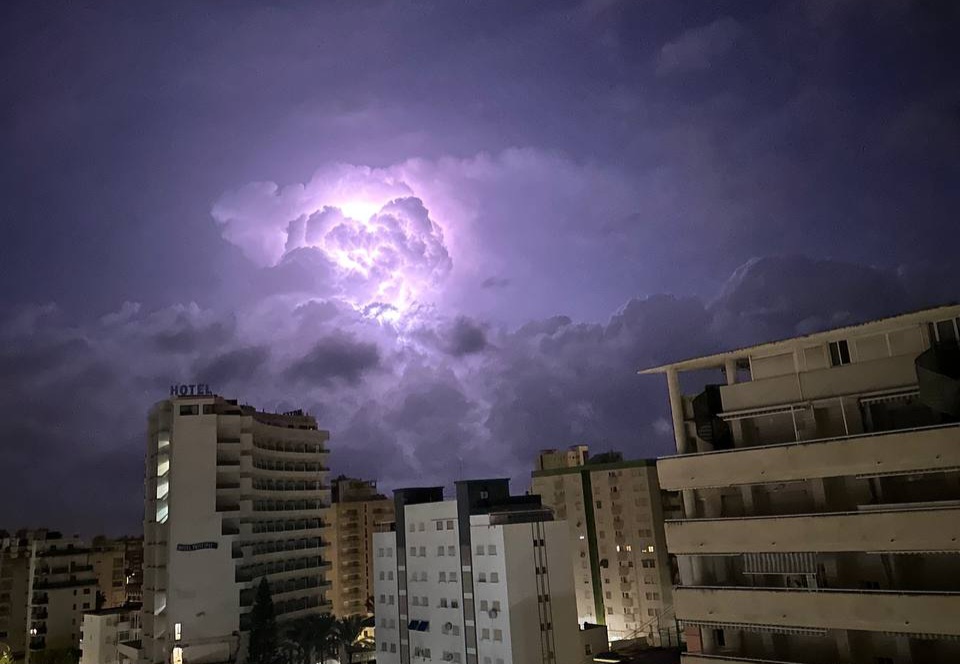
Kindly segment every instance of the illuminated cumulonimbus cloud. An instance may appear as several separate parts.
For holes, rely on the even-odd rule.
[[[281,187],[271,182],[256,182],[224,195],[213,207],[212,213],[226,239],[239,247],[251,261],[262,267],[274,267],[300,250],[319,250],[332,267],[335,283],[331,285],[347,300],[359,307],[374,305],[401,313],[417,302],[449,273],[452,263],[441,226],[432,219],[422,200],[394,171],[338,164],[318,171],[307,183]]]

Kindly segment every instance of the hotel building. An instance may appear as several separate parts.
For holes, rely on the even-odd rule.
[[[587,446],[580,445],[564,451],[546,450],[539,455],[537,469],[532,474],[532,489],[568,528],[579,621],[605,624],[612,640],[643,638],[653,645],[677,644],[679,637],[672,611],[673,570],[667,551],[664,530],[665,515],[679,515],[679,494],[660,491],[654,460],[624,461],[619,453],[604,453],[591,458]]]
[[[339,476],[331,482],[332,506],[328,512],[329,561],[331,565],[330,577],[332,585],[328,595],[332,604],[332,612],[338,617],[357,615],[367,615],[372,612],[373,582],[373,566],[372,541],[376,526],[394,521],[393,501],[378,492],[374,482]]]
[[[586,658],[578,627],[566,524],[553,520],[553,513],[535,496],[509,496],[508,479],[458,481],[455,499],[445,500],[441,487],[401,489],[395,492],[396,529],[374,534],[375,564],[374,580],[377,658],[378,664],[407,664],[428,661],[474,664],[578,664]]]
[[[245,654],[244,638],[258,582],[265,577],[270,585],[278,622],[330,610],[322,517],[330,502],[326,462],[328,433],[317,429],[315,418],[297,411],[274,415],[209,394],[209,389],[179,390],[188,394],[160,402],[150,411],[146,468],[146,508],[144,521],[143,638],[142,660],[148,664],[242,661]]]
[[[666,374],[678,455],[658,460],[660,486],[683,494],[684,518],[666,523],[667,549],[678,557],[682,585],[674,590],[675,611],[688,633],[684,664],[734,664],[752,662],[897,664],[960,661],[960,349],[960,307],[953,305],[679,362],[641,372]],[[711,371],[724,379],[691,397],[682,394],[679,377],[685,371]]]

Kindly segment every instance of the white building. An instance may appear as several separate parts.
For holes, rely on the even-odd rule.
[[[374,579],[377,661],[381,664],[439,661],[472,664],[578,664],[585,658],[578,627],[566,524],[556,521],[537,496],[510,496],[507,479],[457,482],[456,499],[444,500],[442,488],[414,488],[395,491],[396,530],[374,534]]]
[[[124,664],[137,661],[139,653],[136,643],[141,639],[140,614],[141,605],[137,604],[128,605],[88,612],[83,615],[80,664]]]
[[[947,306],[682,361],[645,371],[666,374],[678,455],[658,460],[660,486],[683,494],[684,518],[665,524],[668,552],[677,556],[682,583],[674,589],[675,612],[688,634],[684,664],[739,664],[748,662],[914,664],[960,662],[960,329],[960,306]],[[686,371],[718,381],[696,396],[682,393],[680,375]]]
[[[325,444],[329,433],[318,430],[315,419],[298,411],[278,415],[262,412],[213,395],[201,386],[182,396],[158,403],[150,412],[147,456],[144,561],[143,655],[144,663],[243,661],[243,637],[258,582],[265,577],[270,584],[278,622],[329,610],[322,535],[324,510],[329,506]]]

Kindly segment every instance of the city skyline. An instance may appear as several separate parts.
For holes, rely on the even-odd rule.
[[[588,0],[554,3],[513,2],[461,7],[373,3],[365,9],[243,2],[216,7],[7,3],[0,10],[1,59],[14,93],[1,113],[0,188],[5,204],[0,307],[0,406],[7,417],[0,439],[0,528],[41,527],[86,535],[136,533],[140,530],[146,412],[176,384],[208,384],[213,392],[277,412],[303,408],[330,432],[332,471],[377,481],[381,491],[502,475],[523,488],[538,450],[584,443],[635,459],[668,455],[674,446],[669,405],[658,380],[635,370],[960,299],[956,260],[960,127],[955,79],[960,51],[952,37],[960,11],[947,3],[855,2],[755,3]]]

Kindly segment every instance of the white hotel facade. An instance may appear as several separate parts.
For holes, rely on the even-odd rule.
[[[444,500],[441,487],[401,489],[395,492],[396,529],[373,534],[377,663],[382,664],[406,664],[435,661],[469,664],[575,664],[586,659],[578,625],[566,523],[553,521],[552,511],[542,505],[538,496],[509,496],[508,479],[458,481],[455,499]]]
[[[298,411],[281,414],[266,413],[211,394],[203,385],[159,403],[150,411],[145,484],[143,637],[138,659],[145,664],[228,662],[244,659],[246,620],[260,578],[269,580],[278,622],[328,610],[323,514],[330,503],[326,464],[328,432],[318,430],[315,418]]]

